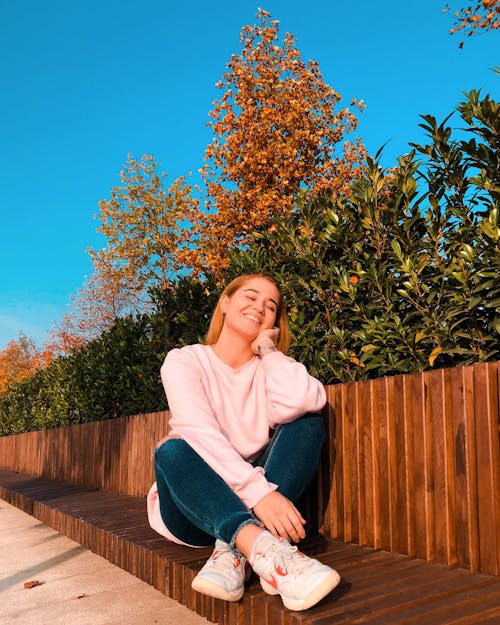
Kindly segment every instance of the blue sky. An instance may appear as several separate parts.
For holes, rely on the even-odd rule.
[[[296,0],[220,0],[216,3],[149,0],[0,0],[0,213],[0,349],[22,331],[42,345],[52,325],[64,315],[72,293],[81,286],[92,270],[87,247],[101,248],[103,241],[96,232],[98,201],[109,197],[129,152],[138,158],[144,153],[153,153],[171,179],[202,167],[204,151],[212,136],[206,125],[213,100],[220,95],[214,84],[219,80],[231,55],[240,51],[239,36],[243,24],[254,23],[258,4],[280,21],[280,31],[294,33],[304,60],[316,59],[325,80],[340,92],[346,105],[353,97],[366,101],[358,132],[372,154],[386,141],[383,164],[391,167],[397,155],[408,151],[408,142],[421,139],[418,114],[432,113],[441,119],[460,102],[464,90],[480,89],[498,99],[499,79],[490,68],[500,65],[498,31],[467,40],[463,49],[458,49],[459,38],[448,34],[453,18],[441,12],[444,0],[421,0],[417,2],[324,0],[307,2]]]

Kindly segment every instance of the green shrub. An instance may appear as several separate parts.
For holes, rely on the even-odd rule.
[[[413,152],[398,159],[398,166],[388,176],[374,159],[368,159],[365,175],[354,183],[350,198],[323,197],[311,202],[300,201],[293,216],[273,222],[270,235],[255,233],[250,248],[234,253],[227,280],[245,271],[273,271],[283,285],[288,304],[292,336],[291,355],[304,362],[325,384],[500,359],[500,161],[499,150],[500,106],[488,97],[481,98],[474,90],[458,108],[465,129],[459,132],[427,115],[422,118],[429,142],[423,145],[412,144]],[[15,385],[0,400],[0,435],[164,409],[166,403],[158,372],[168,349],[200,341],[205,333],[219,292],[210,276],[203,282],[182,278],[169,289],[152,293],[154,309],[150,314],[117,320],[111,330],[79,351],[54,361],[50,367]]]
[[[285,221],[276,221],[272,235],[255,234],[252,248],[235,255],[232,274],[266,268],[276,273],[284,286],[289,304],[293,339],[292,354],[307,364],[312,372],[326,383],[367,378],[496,359],[500,358],[499,133],[500,106],[487,97],[480,101],[478,92],[471,92],[458,109],[472,139],[453,138],[453,130],[444,123],[439,125],[431,115],[422,118],[430,143],[413,146],[413,152],[400,158],[393,174],[388,178],[374,159],[368,159],[366,174],[354,184],[349,200],[325,197],[311,203],[299,202],[296,213]]]
[[[118,319],[110,330],[84,348],[56,360],[46,369],[38,372],[32,377],[12,386],[8,394],[0,398],[0,436],[27,431],[166,409],[167,405],[160,377],[160,368],[167,351],[175,346],[199,341],[204,335],[217,294],[211,278],[202,284],[182,278],[171,289],[153,294],[155,310],[150,314]]]

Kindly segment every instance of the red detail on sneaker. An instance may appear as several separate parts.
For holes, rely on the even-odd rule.
[[[273,577],[275,576],[271,575],[271,579],[268,579],[264,577],[262,577],[263,580],[275,589],[277,590],[277,580]]]
[[[271,574],[269,579],[262,577],[262,579],[275,589],[277,590],[278,582],[277,580],[273,574]],[[278,566],[274,566],[276,574],[282,577],[284,577],[288,574],[287,571]]]
[[[287,571],[278,566],[275,566],[275,570],[277,574],[281,576],[285,576],[287,575]]]
[[[241,560],[238,556],[235,560],[234,565],[233,563],[234,568],[238,568],[240,565]]]

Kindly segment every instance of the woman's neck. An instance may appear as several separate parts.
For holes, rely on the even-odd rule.
[[[226,364],[235,369],[239,368],[247,363],[255,355],[251,347],[247,340],[239,335],[223,329],[218,340],[211,347],[219,358]]]

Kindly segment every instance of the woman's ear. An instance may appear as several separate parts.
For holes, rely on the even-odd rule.
[[[225,315],[226,313],[227,307],[230,299],[227,295],[223,295],[220,300],[221,310],[222,314]]]

